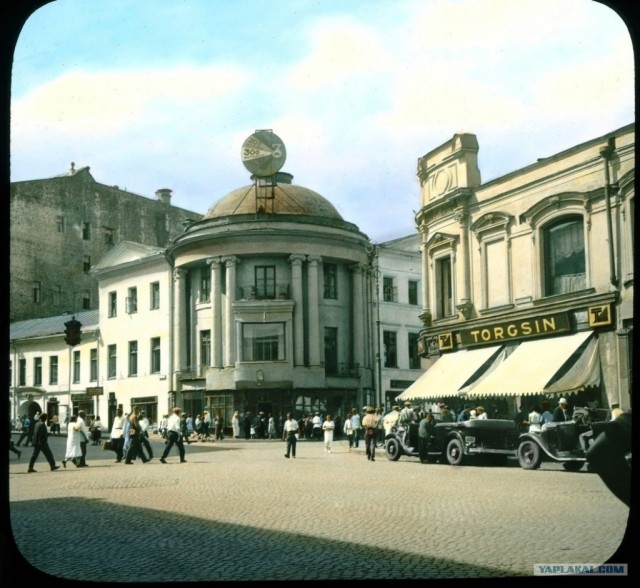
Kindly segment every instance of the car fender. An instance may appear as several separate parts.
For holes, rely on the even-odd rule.
[[[522,434],[518,438],[518,447],[524,440],[529,440],[536,443],[541,449],[546,457],[556,462],[573,461],[579,461],[584,460],[584,458],[570,457],[560,457],[550,449],[548,445],[544,440],[540,433],[527,432]]]

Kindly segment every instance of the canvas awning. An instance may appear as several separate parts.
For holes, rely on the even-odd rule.
[[[598,386],[600,382],[600,368],[598,352],[598,341],[590,330],[569,335],[523,342],[490,374],[476,385],[471,386],[468,391],[468,397],[507,396],[520,396],[557,393],[566,394],[578,391],[590,386]]]
[[[476,381],[491,371],[500,360],[502,346],[499,345],[470,350],[467,349],[444,355],[440,358],[428,369],[416,381],[396,398],[401,401],[414,400],[426,400],[460,396],[460,390],[465,388],[472,382]]]

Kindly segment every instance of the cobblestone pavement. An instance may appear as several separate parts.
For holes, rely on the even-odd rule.
[[[556,464],[544,464],[540,470],[526,471],[511,461],[504,467],[433,464],[423,465],[414,457],[391,463],[379,449],[374,463],[366,459],[363,445],[350,452],[345,441],[336,441],[330,454],[317,442],[298,442],[297,459],[284,459],[284,442],[228,439],[214,443],[194,443],[187,447],[187,463],[180,464],[174,448],[165,466],[158,461],[165,444],[157,437],[153,442],[155,458],[149,463],[115,464],[113,452],[89,445],[88,468],[77,469],[71,465],[52,473],[42,455],[36,462],[36,474],[26,474],[31,448],[24,450],[21,460],[9,454],[9,513],[16,549],[34,569],[59,578],[108,582],[144,582],[281,580],[478,578],[532,576],[534,563],[632,563],[610,559],[623,542],[630,510],[610,494],[597,475],[586,471],[566,472]],[[53,438],[50,444],[58,461],[64,455],[64,438]]]

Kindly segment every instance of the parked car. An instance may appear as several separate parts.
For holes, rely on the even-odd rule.
[[[530,432],[521,434],[519,440],[517,454],[520,466],[525,469],[538,469],[543,461],[548,460],[560,462],[566,471],[579,471],[586,462],[586,450],[589,444],[601,431],[607,417],[607,411],[580,407],[575,407],[573,414],[573,420],[564,422],[553,422],[545,424],[540,432]]]
[[[472,419],[464,422],[444,423],[438,422],[435,427],[435,435],[429,442],[427,460],[434,462],[439,461],[455,465],[464,465],[474,456],[485,456],[495,462],[503,461],[510,456],[515,457],[518,444],[518,430],[515,421],[503,419]],[[412,422],[408,431],[400,427],[395,428],[385,437],[385,450],[388,460],[396,461],[403,455],[418,457],[418,425]]]

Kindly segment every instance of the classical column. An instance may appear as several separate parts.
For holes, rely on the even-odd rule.
[[[422,272],[422,288],[423,308],[420,317],[425,327],[429,327],[431,324],[432,312],[430,306],[430,289],[429,260],[427,240],[428,232],[428,228],[422,223],[419,228],[421,236],[421,244],[420,248],[421,252]]]
[[[308,317],[309,339],[309,362],[310,366],[320,366],[320,340],[324,341],[324,333],[320,333],[319,304],[319,265],[323,259],[319,256],[308,256]]]
[[[236,281],[236,266],[238,262],[238,258],[234,256],[221,258],[225,264],[226,278],[226,301],[224,315],[225,354],[224,361],[224,367],[231,367],[235,366],[236,359],[235,338],[235,324],[233,312],[233,303],[235,299]]]
[[[353,343],[353,354],[354,362],[360,368],[364,367],[364,336],[365,322],[364,318],[365,306],[365,294],[363,282],[366,270],[366,267],[361,264],[355,264],[351,266],[353,298],[353,335],[352,339]]]
[[[457,256],[457,261],[461,285],[460,294],[456,308],[464,318],[469,318],[471,309],[470,289],[469,262],[469,254],[468,223],[469,215],[466,208],[462,207],[455,211],[455,219],[458,221],[460,229],[460,255]]]
[[[305,259],[305,255],[293,254],[288,258],[291,264],[292,296],[294,303],[293,319],[294,325],[294,366],[300,366],[304,365],[304,328],[303,297],[302,264]]]
[[[212,314],[212,327],[211,336],[212,354],[211,363],[212,367],[219,368],[223,368],[223,358],[222,351],[223,347],[222,332],[222,296],[221,281],[222,275],[220,258],[208,258],[206,262],[210,265],[211,275],[211,292]]]
[[[176,268],[173,273],[174,285],[174,299],[175,301],[173,318],[175,339],[174,344],[174,365],[176,371],[181,371],[187,369],[186,360],[186,352],[187,348],[186,335],[187,331],[186,318],[186,279],[187,271],[180,268]]]

